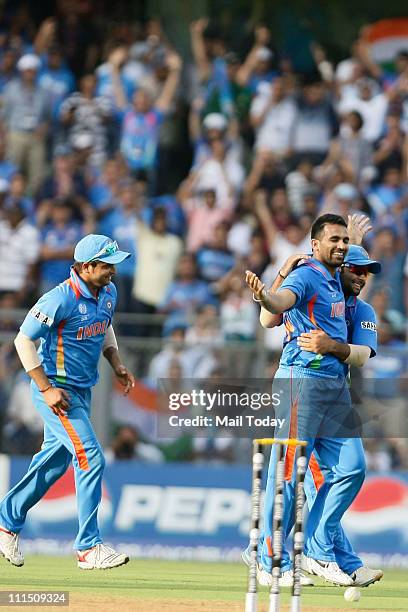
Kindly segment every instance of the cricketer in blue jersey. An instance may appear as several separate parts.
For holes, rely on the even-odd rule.
[[[281,388],[286,379],[286,390],[277,409],[277,417],[286,419],[286,429],[274,435],[307,440],[307,460],[313,451],[317,451],[323,463],[331,467],[332,477],[331,487],[326,496],[318,531],[314,535],[319,545],[309,551],[312,557],[321,561],[326,579],[345,586],[353,585],[353,579],[339,568],[335,558],[334,535],[344,513],[351,504],[362,485],[365,474],[365,461],[361,440],[350,437],[347,454],[342,453],[343,438],[336,437],[336,430],[329,427],[340,422],[351,403],[346,380],[347,365],[355,353],[347,342],[347,327],[345,319],[345,302],[338,270],[347,254],[349,241],[346,221],[337,215],[323,215],[314,222],[311,232],[312,257],[286,275],[280,288],[276,293],[267,292],[259,279],[252,272],[247,272],[247,283],[262,306],[261,322],[272,315],[283,313],[287,334],[279,367],[274,380],[274,387]],[[272,522],[274,503],[274,477],[275,453],[272,447],[265,498],[263,533],[259,548],[259,568],[266,576],[270,575],[272,564]],[[287,535],[293,513],[295,474],[295,454],[289,446],[285,454],[283,533]],[[310,330],[322,330],[340,346],[335,354],[314,354],[298,344],[298,340],[303,333],[309,334]],[[282,577],[291,578],[291,560],[284,541],[282,559]],[[325,428],[322,433],[322,422]]]
[[[88,235],[76,244],[70,278],[42,296],[28,313],[15,340],[16,349],[24,367],[32,379],[31,387],[34,405],[44,420],[44,441],[41,449],[33,458],[26,475],[11,490],[0,503],[0,553],[15,566],[23,565],[24,559],[19,549],[19,534],[24,525],[28,510],[42,498],[53,483],[64,474],[70,464],[74,467],[77,499],[79,530],[75,542],[79,569],[104,569],[122,565],[130,559],[127,555],[118,553],[103,543],[98,528],[97,515],[102,493],[102,478],[105,462],[102,449],[97,439],[90,420],[91,387],[98,381],[97,365],[101,354],[108,360],[126,394],[134,384],[134,378],[122,363],[112,325],[112,319],[116,302],[116,289],[112,281],[116,266],[131,255],[119,250],[117,243],[103,235]],[[38,354],[34,343],[38,339],[40,343]]]
[[[370,259],[365,249],[360,246],[350,245],[349,250],[341,270],[341,280],[346,302],[346,309],[345,314],[348,333],[348,344],[366,347],[370,357],[374,357],[377,349],[377,326],[375,310],[371,306],[357,296],[364,287],[369,273],[378,274],[381,270],[381,265],[377,262]],[[312,549],[316,546],[313,542],[315,532],[317,532],[324,503],[330,486],[331,472],[316,453],[312,455],[305,481],[305,489],[309,510],[309,515],[305,531],[304,568],[313,574],[316,563],[309,555],[309,542],[312,542]],[[382,578],[384,572],[366,567],[354,551],[340,523],[337,528],[334,540],[334,549],[336,561],[343,572],[351,576],[354,580],[354,585],[361,586],[366,586]],[[318,354],[323,354],[333,349],[332,340],[320,330],[317,334],[313,334],[312,343],[307,346],[306,350]],[[347,441],[344,439],[344,449],[347,453]],[[301,335],[300,342],[304,339]]]

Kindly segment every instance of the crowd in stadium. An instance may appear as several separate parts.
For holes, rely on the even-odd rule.
[[[190,23],[191,59],[184,62],[158,21],[118,24],[107,33],[90,27],[78,10],[82,3],[60,2],[58,18],[48,17],[36,29],[24,9],[11,15],[0,32],[0,308],[29,307],[38,296],[68,277],[75,243],[90,231],[109,235],[134,256],[117,269],[120,312],[166,315],[159,334],[186,343],[185,352],[165,347],[150,366],[150,377],[170,375],[177,367],[184,376],[198,375],[192,368],[191,350],[201,344],[216,347],[227,341],[252,342],[258,333],[258,308],[244,282],[244,269],[255,271],[269,287],[285,259],[295,252],[310,252],[309,231],[315,217],[325,212],[368,214],[374,228],[365,243],[372,257],[382,263],[382,273],[371,279],[364,296],[376,309],[379,325],[379,357],[370,363],[372,377],[385,369],[391,379],[405,376],[408,364],[404,349],[408,308],[408,182],[408,48],[396,56],[393,71],[385,71],[372,61],[363,33],[355,39],[348,58],[335,65],[317,41],[312,45],[313,67],[303,74],[276,45],[266,24],[255,27],[249,52],[230,47],[205,17]],[[158,327],[139,323],[121,330],[141,338],[157,333]],[[7,379],[11,356],[3,346],[0,378]],[[281,337],[273,334],[267,342],[272,353],[278,350]],[[210,358],[201,371],[205,377],[215,367]],[[1,318],[2,331],[13,330],[13,322]],[[399,457],[398,451],[383,450],[387,457]]]

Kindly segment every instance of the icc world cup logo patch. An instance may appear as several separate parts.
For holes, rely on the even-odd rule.
[[[111,301],[107,301],[106,305],[108,309],[111,309],[112,307],[112,303]]]

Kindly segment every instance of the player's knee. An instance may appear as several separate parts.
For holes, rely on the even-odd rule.
[[[364,479],[366,472],[366,464],[364,454],[358,454],[355,458],[355,459],[352,466],[350,466],[350,471],[356,478],[360,479]]]
[[[98,453],[96,455],[96,469],[101,472],[103,472],[105,467],[106,461],[102,451],[98,449]]]
[[[100,448],[94,448],[88,454],[90,468],[95,472],[102,473],[104,470],[106,462],[103,452]]]

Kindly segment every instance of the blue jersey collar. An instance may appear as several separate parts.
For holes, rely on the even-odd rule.
[[[75,271],[72,265],[70,272],[70,277],[72,282],[74,286],[79,292],[83,297],[97,301],[104,295],[106,291],[106,287],[103,287],[100,289],[98,299],[93,295],[86,284]]]
[[[349,307],[356,307],[358,298],[357,296],[352,296],[352,295],[346,298],[346,306]]]
[[[314,258],[313,257],[304,264],[312,268],[317,269],[324,275],[327,280],[336,280],[340,282],[340,277],[339,270],[336,270],[336,272],[334,276],[332,276],[325,266],[319,261]]]

